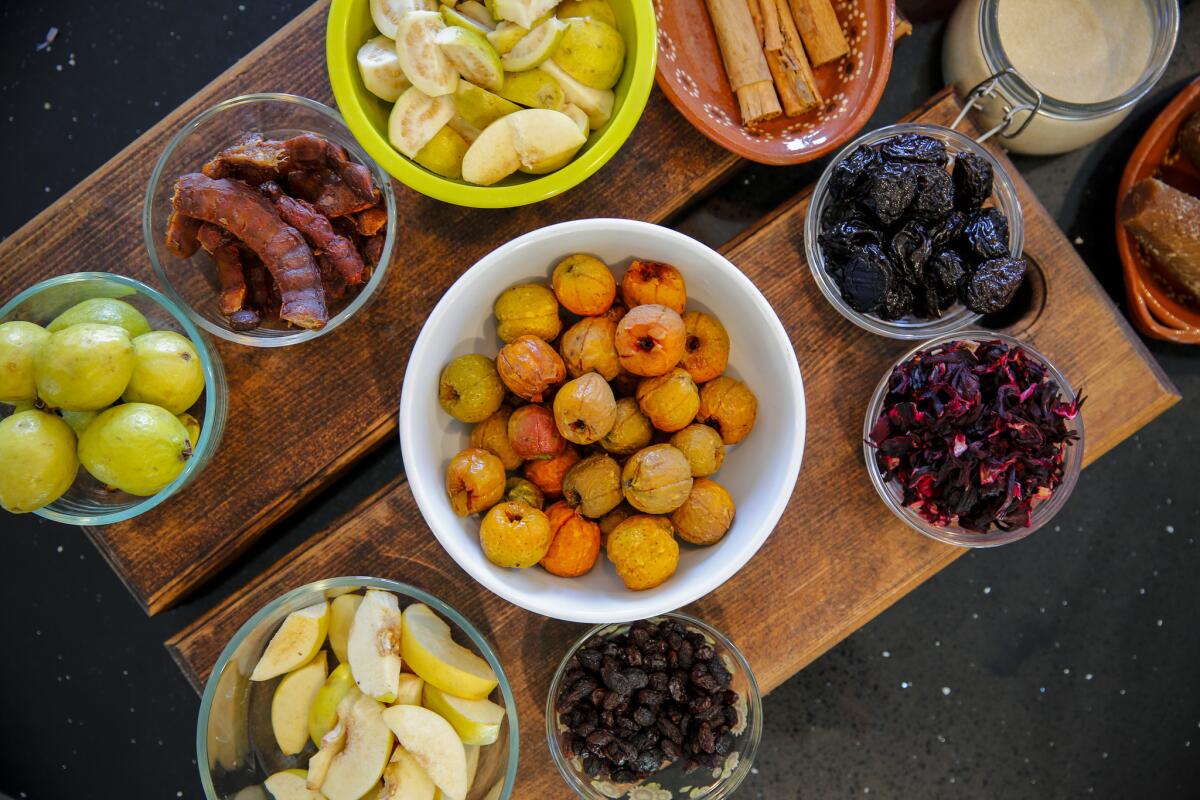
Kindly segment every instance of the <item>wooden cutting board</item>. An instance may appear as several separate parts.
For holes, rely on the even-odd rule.
[[[410,349],[425,318],[447,287],[476,260],[509,239],[548,224],[581,218],[611,216],[661,221],[721,182],[740,161],[695,132],[656,90],[634,134],[614,159],[586,183],[560,197],[522,209],[491,211],[465,209],[433,201],[397,184],[400,236],[388,282],[367,313],[326,337],[286,349],[257,349],[219,342],[230,389],[228,424],[217,455],[193,486],[160,507],[129,522],[87,531],[136,599],[152,614],[172,606],[371,448],[394,434],[400,386]],[[153,166],[170,139],[187,120],[221,100],[249,92],[286,91],[333,104],[325,68],[324,37],[328,0],[315,4],[0,245],[0,298],[9,298],[38,280],[81,269],[118,272],[155,284],[141,234],[142,198]]]
[[[868,398],[883,372],[909,345],[868,334],[837,315],[812,282],[803,256],[802,229],[808,202],[807,190],[724,249],[766,295],[791,335],[804,377],[809,421],[804,463],[794,496],[780,524],[757,555],[729,582],[688,609],[725,632],[745,653],[765,691],[771,690],[964,552],[920,536],[895,519],[874,492],[862,462],[861,429]],[[168,641],[166,645],[198,690],[221,650],[240,625],[260,607],[283,592],[322,577],[369,574],[403,581],[430,591],[467,615],[495,645],[516,693],[523,739],[517,797],[566,798],[569,794],[550,761],[544,742],[544,707],[549,680],[569,642],[581,632],[582,626],[545,619],[509,604],[481,588],[447,556],[424,524],[406,483],[399,478],[326,531],[313,537],[235,595]],[[1027,253],[1037,264],[1025,305],[1006,330],[1031,341],[1087,392],[1085,464],[1092,462],[1180,399],[1011,162],[993,149],[1015,180],[1025,212]],[[960,107],[945,91],[913,115],[921,121],[948,125]]]

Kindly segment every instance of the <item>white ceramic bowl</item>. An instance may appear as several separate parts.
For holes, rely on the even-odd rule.
[[[443,547],[466,572],[493,592],[522,607],[551,618],[590,623],[623,622],[655,616],[679,608],[711,592],[738,571],[757,551],[781,517],[799,475],[807,418],[800,372],[788,335],[767,301],[742,272],[715,251],[676,231],[645,223],[614,218],[565,222],[531,232],[495,250],[472,267],[445,293],[425,324],[409,359],[400,406],[399,427],[407,477],[423,516]],[[705,310],[721,319],[732,339],[728,373],[745,381],[759,399],[757,423],[748,438],[730,449],[716,479],[731,492],[738,509],[732,529],[717,545],[702,549],[683,544],[678,571],[660,587],[638,593],[626,589],[603,554],[591,573],[575,579],[558,578],[537,567],[525,570],[503,569],[488,562],[479,546],[479,517],[459,518],[452,512],[444,487],[445,468],[453,455],[469,445],[470,426],[455,421],[438,406],[436,388],[442,367],[455,357],[472,352],[495,356],[500,346],[491,309],[495,299],[505,288],[528,281],[548,282],[554,265],[573,253],[592,253],[612,267],[619,279],[632,258],[669,262],[681,270],[687,285],[690,309]]]

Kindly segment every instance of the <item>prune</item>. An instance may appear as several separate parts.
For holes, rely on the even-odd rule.
[[[901,162],[885,162],[872,173],[859,202],[886,226],[890,226],[898,221],[911,206],[917,190],[917,177],[911,165]]]
[[[1025,260],[1002,257],[985,261],[967,278],[962,288],[962,299],[971,310],[982,314],[993,313],[1006,307],[1012,299],[1024,279],[1026,268]]]
[[[1009,230],[1007,220],[1001,211],[995,208],[988,208],[970,214],[962,235],[978,262],[1009,256]]]
[[[984,158],[969,152],[963,152],[956,156],[952,174],[954,193],[954,205],[964,211],[973,211],[979,209],[992,193],[993,181],[993,170],[991,164]]]
[[[891,262],[903,279],[909,283],[918,284],[923,280],[926,262],[931,254],[933,245],[927,231],[919,222],[911,221],[894,234],[890,243]]]
[[[881,306],[893,281],[893,269],[886,255],[878,245],[866,245],[844,267],[841,285],[843,298],[854,310],[865,313],[872,313]]]
[[[914,308],[914,293],[908,284],[898,281],[893,281],[885,296],[882,309],[877,313],[885,320],[892,320],[899,319],[913,312]]]
[[[927,222],[937,222],[953,210],[955,195],[953,183],[949,174],[940,166],[917,165],[913,167],[917,182],[916,195],[912,205],[912,213],[920,220]]]
[[[913,313],[920,318],[935,319],[940,318],[943,310],[953,304],[955,297],[954,293],[943,293],[933,281],[929,281],[920,285],[914,290]],[[946,304],[946,298],[949,298],[949,305]]]
[[[883,157],[893,161],[903,161],[933,164],[944,167],[949,160],[945,144],[941,140],[918,134],[901,134],[883,141],[880,150]]]
[[[852,199],[860,193],[869,175],[875,171],[881,162],[880,154],[874,149],[865,145],[857,148],[833,167],[829,183],[829,191],[836,199]]]
[[[934,280],[941,292],[953,296],[966,274],[966,267],[961,256],[954,250],[947,249],[939,251],[933,255],[928,263],[927,272]]]
[[[967,221],[966,215],[959,211],[951,211],[929,228],[930,237],[935,248],[939,249],[947,246],[961,235]]]
[[[842,263],[852,258],[857,250],[869,244],[881,244],[881,234],[860,217],[848,217],[822,230],[818,240],[827,258],[836,263]]]

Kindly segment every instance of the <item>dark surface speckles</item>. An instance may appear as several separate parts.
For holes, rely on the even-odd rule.
[[[929,798],[1168,798],[1193,796],[1200,781],[1200,637],[1196,637],[1200,524],[1196,420],[1200,420],[1200,350],[1149,345],[1185,397],[1182,403],[1090,468],[1054,526],[1014,546],[966,556],[767,697],[765,739],[754,773],[736,797],[773,800],[844,797]],[[81,532],[34,519],[1,515],[0,639],[8,649],[0,670],[0,791],[16,798],[199,798],[193,743],[198,700],[160,643],[393,477],[402,468],[397,446],[368,458],[190,602],[147,620]],[[211,0],[203,2],[0,3],[0,132],[8,154],[0,236],[6,236],[304,7],[306,2]],[[1125,158],[1150,120],[1200,66],[1200,3],[1185,0],[1179,47],[1163,85],[1124,125],[1095,147],[1054,159],[1016,159],[1024,174],[1115,299],[1123,296],[1111,232],[1113,196]],[[749,167],[678,226],[718,246],[820,174],[824,162],[786,169]],[[886,125],[923,101],[939,87],[940,28],[930,24],[899,44],[892,79],[870,126]],[[51,47],[36,52],[51,25],[60,29]],[[524,747],[542,746],[538,731],[525,731]]]

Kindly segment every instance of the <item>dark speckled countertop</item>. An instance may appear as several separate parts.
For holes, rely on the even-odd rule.
[[[1200,415],[1200,350],[1150,342],[1150,349],[1185,397],[1179,405],[1088,469],[1054,527],[1011,547],[968,554],[769,696],[763,745],[753,775],[737,796],[775,800],[861,796],[912,798],[1167,798],[1200,796],[1200,500],[1196,430]],[[80,531],[28,517],[1,516],[0,639],[7,647],[0,669],[0,792],[19,798],[200,798],[193,748],[197,699],[160,642],[384,483],[402,467],[396,446],[377,452],[187,604],[148,620]],[[204,3],[16,0],[0,4],[0,120],[7,184],[0,207],[0,236],[9,234],[299,11],[306,1],[208,0]],[[1109,292],[1122,303],[1121,279],[1111,229],[1115,189],[1126,158],[1157,111],[1200,70],[1200,2],[1185,0],[1179,46],[1162,83],[1118,129],[1090,148],[1052,159],[1015,159],[1020,169]],[[818,165],[791,169],[750,168],[677,224],[707,243],[720,244],[817,175]],[[941,25],[931,22],[898,45],[890,84],[871,126],[889,123],[938,89]],[[51,47],[36,50],[52,26],[59,32]]]

